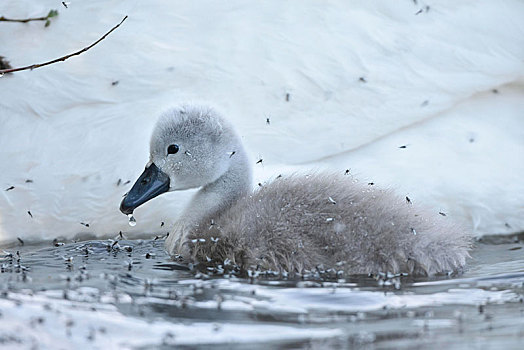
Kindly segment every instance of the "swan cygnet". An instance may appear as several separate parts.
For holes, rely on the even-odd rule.
[[[178,254],[188,261],[203,266],[232,264],[243,270],[258,269],[299,274],[319,268],[343,270],[345,274],[362,274],[383,272],[428,275],[458,271],[464,266],[470,246],[470,237],[464,230],[438,215],[417,208],[389,191],[358,183],[351,176],[330,173],[300,174],[279,177],[253,192],[250,160],[233,126],[212,109],[198,106],[184,106],[167,111],[161,116],[153,132],[150,145],[150,158],[145,170],[121,203],[120,210],[125,214],[131,214],[135,208],[164,192],[199,188],[166,240],[166,249],[172,255]]]

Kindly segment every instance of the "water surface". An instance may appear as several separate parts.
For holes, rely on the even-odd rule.
[[[141,349],[177,347],[183,349],[205,348],[224,349],[245,348],[247,343],[251,349],[281,348],[285,349],[356,348],[376,349],[395,348],[500,349],[518,349],[524,342],[524,243],[516,239],[512,243],[494,244],[477,243],[466,271],[462,275],[413,279],[409,276],[390,279],[356,276],[343,280],[287,280],[280,278],[253,278],[243,279],[232,276],[215,277],[189,271],[187,267],[171,260],[164,251],[162,239],[126,241],[97,240],[63,244],[58,242],[29,246],[5,247],[1,260],[0,333],[0,347],[17,349],[122,348]]]

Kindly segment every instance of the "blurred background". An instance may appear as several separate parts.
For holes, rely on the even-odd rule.
[[[524,2],[516,0],[478,1],[293,1],[141,1],[99,0],[66,2],[67,8],[59,1],[4,0],[0,4],[0,17],[23,18],[44,16],[53,8],[60,12],[46,28],[41,21],[22,23],[0,22],[0,54],[14,67],[47,61],[88,46],[128,15],[122,26],[93,48],[69,60],[38,69],[4,75],[0,80],[0,243],[51,240],[55,238],[112,237],[121,230],[129,237],[155,234],[175,220],[191,193],[169,193],[136,210],[137,227],[132,228],[118,209],[122,195],[127,192],[147,162],[150,132],[160,112],[183,102],[203,102],[214,106],[234,123],[252,155],[256,184],[284,172],[324,169],[345,173],[347,169],[359,180],[390,188],[417,203],[465,223],[476,235],[520,232],[524,229]]]

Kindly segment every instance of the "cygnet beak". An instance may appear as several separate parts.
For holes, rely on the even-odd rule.
[[[121,202],[120,209],[121,212],[127,215],[133,213],[134,209],[153,198],[169,190],[170,186],[170,180],[168,175],[163,172],[153,163],[148,167],[144,171],[140,176],[131,189]]]

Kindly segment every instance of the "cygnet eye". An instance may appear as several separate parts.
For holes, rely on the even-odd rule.
[[[169,145],[167,150],[168,154],[174,154],[178,152],[179,150],[179,146],[175,144],[170,144],[172,145]]]

